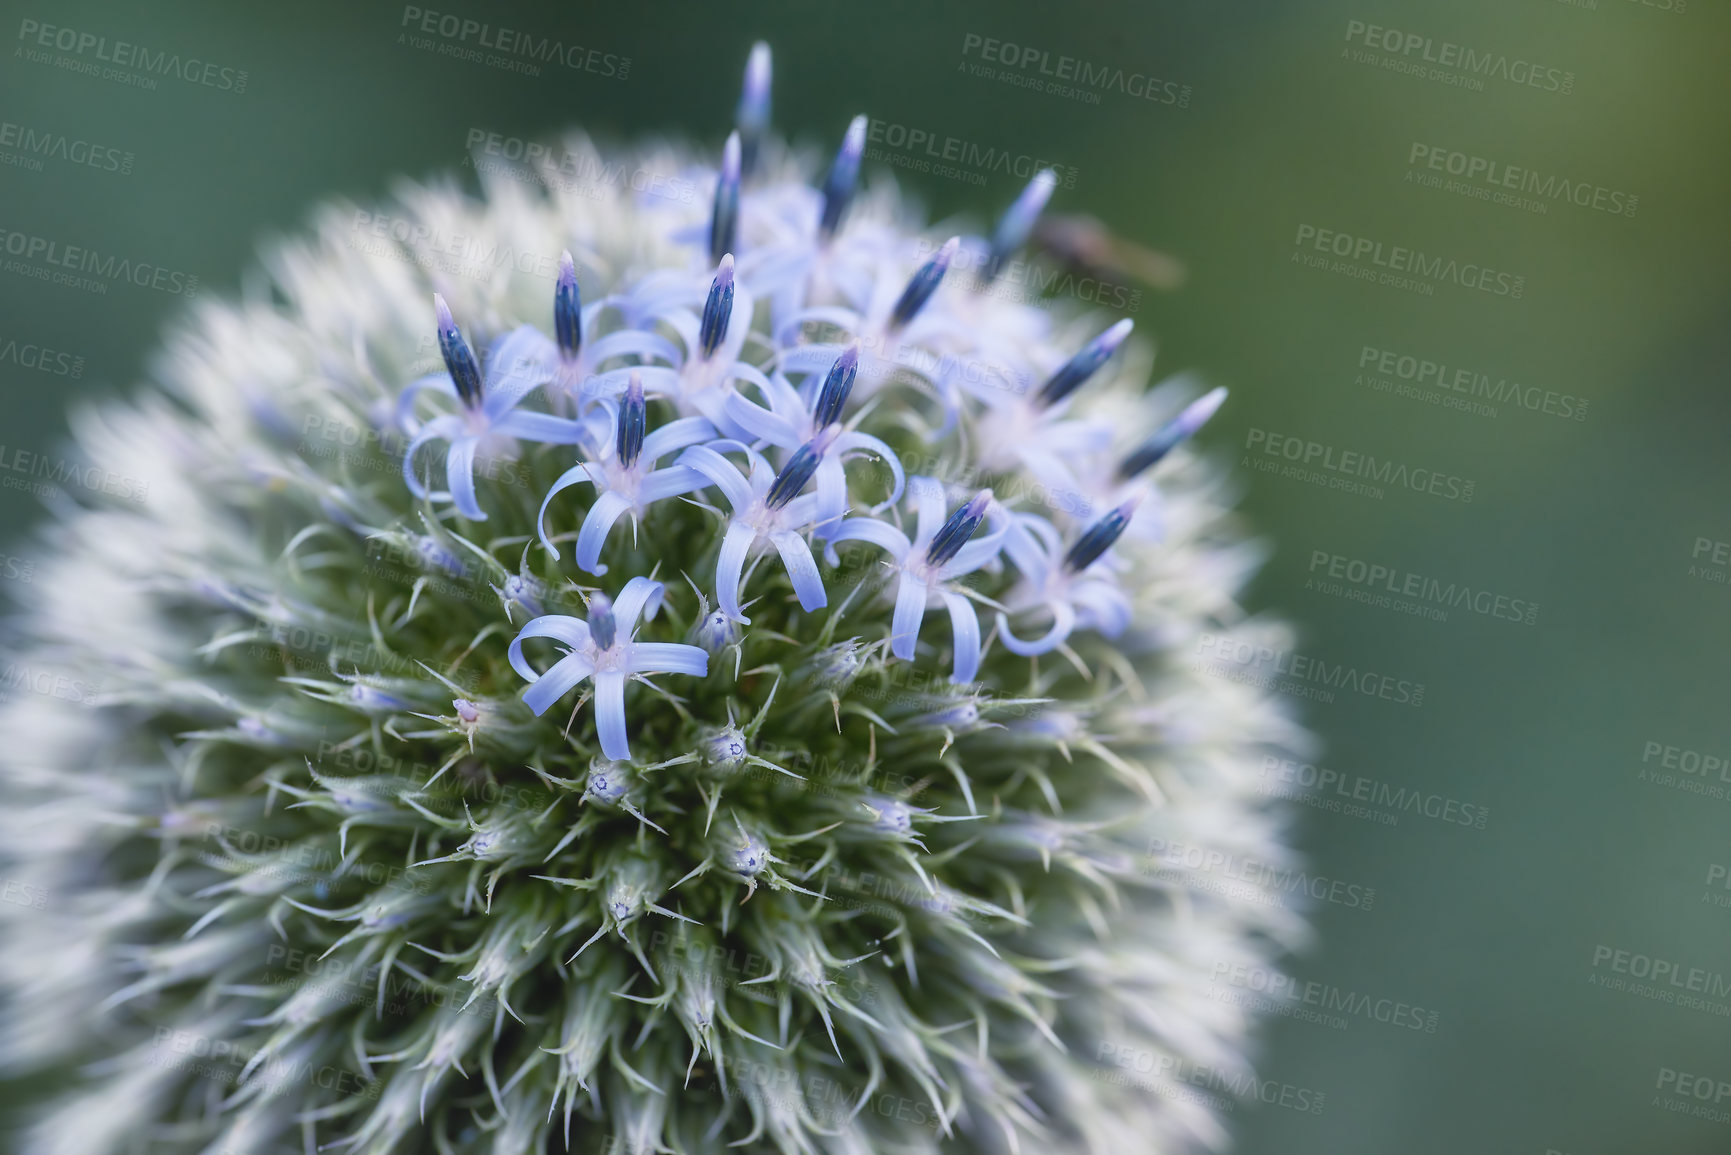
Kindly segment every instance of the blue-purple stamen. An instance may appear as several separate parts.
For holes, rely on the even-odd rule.
[[[827,450],[840,431],[831,425],[799,448],[775,476],[765,496],[765,504],[768,509],[774,510],[783,508],[797,496],[811,479]]]
[[[926,559],[930,565],[939,566],[951,561],[973,535],[981,523],[993,497],[991,490],[987,489],[979,492],[968,502],[953,511],[933,537],[927,548]]]
[[[889,320],[889,328],[893,331],[902,328],[914,318],[934,294],[944,277],[959,245],[959,238],[951,237],[936,253],[915,272],[894,307]]]
[[[1121,535],[1128,524],[1135,508],[1134,501],[1123,504],[1104,515],[1084,532],[1065,554],[1064,566],[1072,573],[1081,573],[1096,561]]]
[[[860,351],[857,342],[843,352],[833,364],[823,383],[813,410],[813,425],[820,429],[839,421],[856,379]]]
[[[605,594],[597,594],[589,601],[589,610],[587,622],[592,640],[596,648],[603,651],[611,649],[617,640],[617,631],[612,602]]]
[[[1208,420],[1224,401],[1228,391],[1221,386],[1198,399],[1154,434],[1140,447],[1124,458],[1116,471],[1121,481],[1133,478],[1157,464],[1179,445],[1197,432]]]
[[[719,262],[722,256],[735,250],[738,225],[741,171],[741,143],[738,131],[729,136],[724,148],[722,163],[716,186],[713,205],[710,242],[711,262]]]
[[[1056,183],[1056,173],[1048,168],[1037,173],[1001,218],[993,235],[989,255],[978,275],[978,285],[982,289],[991,284],[1007,261],[1026,243],[1042,210],[1049,199]]]
[[[755,170],[759,149],[770,119],[772,60],[769,44],[760,41],[754,44],[748,58],[736,121],[741,143],[741,179],[749,179]]]
[[[1034,399],[1036,406],[1043,408],[1057,403],[1072,393],[1090,378],[1112,356],[1127,337],[1133,327],[1133,322],[1127,318],[1116,323],[1082,349],[1054,373],[1036,393]]]
[[[634,370],[630,375],[627,389],[620,408],[616,436],[616,453],[619,464],[627,469],[635,465],[641,452],[646,429],[646,403],[640,374]]]
[[[731,253],[724,253],[719,259],[719,267],[706,300],[700,323],[699,343],[703,358],[712,357],[722,344],[730,323],[734,297],[734,262]]]
[[[581,297],[572,255],[567,251],[562,254],[555,288],[554,309],[554,325],[557,344],[562,358],[568,362],[577,359],[582,342]]]
[[[864,148],[867,123],[867,117],[857,115],[850,124],[826,179],[824,187],[824,199],[819,228],[820,239],[826,241],[833,237],[856,190],[861,156]]]
[[[482,380],[480,370],[472,350],[460,332],[444,299],[436,293],[434,298],[437,321],[437,338],[444,362],[461,401],[470,408],[479,407],[482,397]]]

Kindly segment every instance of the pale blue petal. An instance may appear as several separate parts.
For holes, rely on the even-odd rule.
[[[492,426],[493,432],[525,440],[550,444],[578,444],[587,441],[587,430],[581,422],[546,414],[521,411],[512,411],[499,418]]]
[[[403,455],[403,476],[410,491],[418,500],[430,497],[430,491],[422,484],[414,469],[415,454],[423,446],[434,439],[449,439],[460,435],[463,429],[463,420],[453,415],[444,415],[431,421],[417,433],[406,448]]]
[[[944,522],[947,515],[944,489],[941,483],[929,477],[916,477],[908,479],[907,489],[915,504],[917,518],[915,535],[912,543],[915,548],[923,551]]]
[[[621,637],[629,638],[634,632],[640,615],[652,620],[660,608],[665,590],[663,583],[643,576],[637,576],[629,580],[614,600],[613,609],[617,629]]]
[[[544,674],[540,675],[522,694],[523,702],[538,716],[542,714],[552,705],[578,684],[593,673],[593,664],[585,654],[571,653],[558,661]]]
[[[706,446],[692,446],[685,449],[678,460],[679,464],[691,467],[704,475],[709,482],[721,490],[733,511],[738,514],[749,508],[753,500],[752,488],[736,467],[719,453]]]
[[[589,649],[592,644],[588,626],[582,619],[565,615],[548,615],[536,618],[525,624],[508,648],[508,658],[515,671],[526,680],[533,680],[538,676],[521,652],[523,640],[533,638],[550,638],[565,645],[574,651]]]
[[[575,550],[575,561],[582,570],[597,575],[605,574],[608,567],[599,561],[600,554],[617,519],[631,508],[632,502],[616,491],[602,490],[588,511],[580,528]]]
[[[900,459],[887,444],[875,437],[856,431],[850,431],[840,435],[832,447],[831,452],[838,460],[855,451],[862,451],[874,454],[888,465],[892,473],[892,490],[883,501],[871,507],[874,513],[889,507],[902,498],[906,484],[906,479]]]
[[[472,520],[486,520],[487,516],[479,507],[476,499],[473,474],[473,467],[479,439],[471,435],[456,438],[451,442],[446,461],[447,487],[456,508],[464,516]]]
[[[598,673],[594,679],[594,706],[597,734],[604,756],[615,761],[629,761],[630,754],[624,705],[624,692],[627,678],[623,671],[611,670]]]
[[[743,615],[739,602],[740,585],[749,550],[757,535],[755,528],[734,520],[729,525],[719,551],[716,580],[717,601],[730,618],[749,625],[750,619]]]
[[[713,428],[706,419],[699,417],[688,417],[675,420],[659,427],[645,436],[641,452],[641,459],[654,463],[667,454],[711,439],[715,436]]]
[[[832,544],[848,541],[864,541],[877,546],[888,553],[899,563],[905,560],[912,547],[905,535],[900,530],[886,522],[866,517],[844,518],[829,539]]]
[[[545,515],[549,504],[558,493],[573,485],[584,483],[596,484],[588,465],[580,463],[566,471],[557,479],[544,498],[537,517],[537,532],[540,540],[546,549],[556,558],[560,556],[559,551],[550,539],[545,527]]]
[[[638,489],[638,502],[641,507],[670,497],[681,496],[702,488],[708,484],[708,479],[698,471],[686,466],[675,465],[664,469],[651,471],[643,476]]]
[[[699,677],[707,676],[708,653],[698,647],[680,643],[631,643],[625,667],[629,673],[638,674],[668,673]]]
[[[783,531],[771,535],[771,540],[782,559],[802,608],[808,613],[827,606],[827,596],[814,558],[805,540],[797,532]]]
[[[925,582],[904,571],[899,582],[892,624],[891,649],[894,656],[909,661],[914,658],[919,628],[928,603],[929,591]]]
[[[782,448],[795,448],[804,440],[796,429],[785,419],[749,401],[736,392],[728,395],[724,403],[724,412],[728,419],[753,441],[765,441]]]
[[[512,409],[530,392],[552,379],[559,355],[554,343],[531,325],[521,325],[494,342],[488,353],[484,371],[483,411],[495,421]]]
[[[426,389],[433,389],[455,399],[459,396],[447,372],[439,372],[421,377],[407,385],[399,396],[395,412],[396,424],[405,431],[410,431],[416,420],[413,413],[414,403],[420,392]]]
[[[952,625],[954,653],[953,671],[951,681],[957,683],[971,683],[977,675],[981,660],[981,639],[979,621],[973,604],[967,597],[945,590],[942,596],[949,610]]]
[[[1011,630],[1007,618],[1002,614],[998,614],[998,633],[1006,649],[1019,656],[1032,657],[1049,652],[1065,641],[1075,627],[1075,614],[1067,602],[1060,600],[1049,604],[1054,619],[1051,626],[1043,637],[1029,641],[1020,640]]]

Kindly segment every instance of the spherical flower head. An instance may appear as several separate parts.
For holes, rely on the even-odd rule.
[[[378,210],[411,226],[389,253],[349,245],[351,210],[333,208],[268,262],[266,291],[200,309],[169,342],[160,383],[76,426],[84,454],[150,486],[145,502],[88,497],[56,506],[8,641],[38,682],[102,688],[77,700],[21,692],[0,704],[0,874],[45,904],[0,903],[0,1067],[41,1089],[21,1150],[47,1152],[336,1150],[491,1155],[567,1150],[678,1151],[1184,1150],[1222,1139],[1210,1109],[1127,1083],[1114,1055],[1240,1070],[1255,1012],[1222,995],[1214,976],[1274,960],[1305,929],[1272,886],[1293,859],[1259,770],[1272,750],[1303,750],[1303,732],[1230,656],[1283,646],[1235,604],[1250,564],[1206,460],[1211,394],[1177,416],[1146,398],[1128,322],[1021,305],[957,275],[959,242],[912,232],[913,209],[864,173],[864,119],[819,155],[799,156],[772,137],[766,48],[751,56],[735,134],[720,150],[601,154],[579,136],[548,150],[590,171],[695,173],[693,198],[485,171],[479,197],[438,181]],[[551,279],[509,264],[473,279],[451,265],[436,239],[458,234],[500,251],[563,254]],[[999,264],[1021,248],[1057,183],[1038,175],[989,234]],[[1150,846],[1268,864],[1263,880],[1161,869]],[[1089,479],[1087,511],[1028,501],[1063,476]],[[1161,502],[1168,533],[1158,543],[1125,526],[1137,495]],[[337,456],[282,429],[376,430]],[[953,388],[961,363],[1022,393]]]

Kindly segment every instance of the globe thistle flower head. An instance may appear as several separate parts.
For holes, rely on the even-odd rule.
[[[392,254],[351,247],[338,209],[269,257],[272,292],[201,308],[170,341],[157,382],[131,402],[107,402],[75,423],[83,451],[151,484],[146,500],[70,502],[53,512],[11,639],[33,670],[103,691],[77,700],[32,693],[1,703],[0,858],[43,909],[0,903],[0,1068],[47,1088],[21,1148],[33,1152],[346,1150],[361,1153],[1017,1151],[1185,1150],[1223,1139],[1208,1108],[1131,1084],[1117,1056],[1249,1070],[1251,1015],[1214,985],[1223,968],[1266,965],[1304,929],[1266,886],[1162,867],[1157,847],[1291,863],[1259,767],[1304,737],[1280,704],[1195,657],[1273,643],[1234,599],[1256,561],[1195,438],[1223,393],[1177,408],[1146,393],[1147,353],[1126,322],[1001,299],[959,268],[960,240],[925,234],[887,179],[862,170],[863,122],[854,120],[829,164],[784,148],[768,128],[770,57],[761,44],[748,61],[736,132],[719,150],[646,149],[625,164],[698,174],[699,204],[556,181],[542,168],[405,190],[393,215],[558,258],[556,274],[459,275],[413,238]],[[1057,183],[1040,173],[1003,215],[987,248],[1000,263],[1021,247]],[[1158,502],[1164,537],[1138,531]]]

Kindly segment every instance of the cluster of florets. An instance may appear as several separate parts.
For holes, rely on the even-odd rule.
[[[1298,740],[1285,715],[1253,688],[1186,662],[1199,638],[1248,636],[1232,597],[1256,560],[1226,520],[1208,464],[1178,449],[1222,403],[1179,382],[1147,392],[1130,322],[1067,318],[991,291],[1053,194],[1052,174],[1036,175],[988,237],[921,238],[887,188],[860,189],[865,120],[855,119],[817,188],[768,134],[768,50],[753,51],[738,125],[714,167],[665,151],[640,158],[714,194],[708,205],[569,183],[545,164],[488,180],[486,198],[410,189],[403,245],[377,252],[329,215],[317,240],[273,259],[276,298],[211,308],[165,363],[175,403],[107,410],[83,430],[86,446],[153,480],[142,507],[71,510],[25,630],[33,661],[80,678],[105,672],[101,702],[0,705],[38,753],[7,753],[9,870],[69,903],[24,932],[56,965],[0,942],[11,1008],[0,1064],[34,1072],[101,1056],[35,1132],[41,1151],[345,1148],[363,1152],[710,1151],[1014,1150],[1024,1139],[1107,1151],[1221,1139],[1207,1105],[1124,1081],[1121,1057],[1237,1068],[1249,1012],[1212,986],[1221,969],[1263,964],[1300,924],[1252,883],[1233,889],[1150,858],[1159,845],[1281,863],[1280,818],[1256,780],[1266,747]],[[448,275],[439,238],[460,234],[515,253],[563,250],[545,281],[511,259],[466,285]]]

